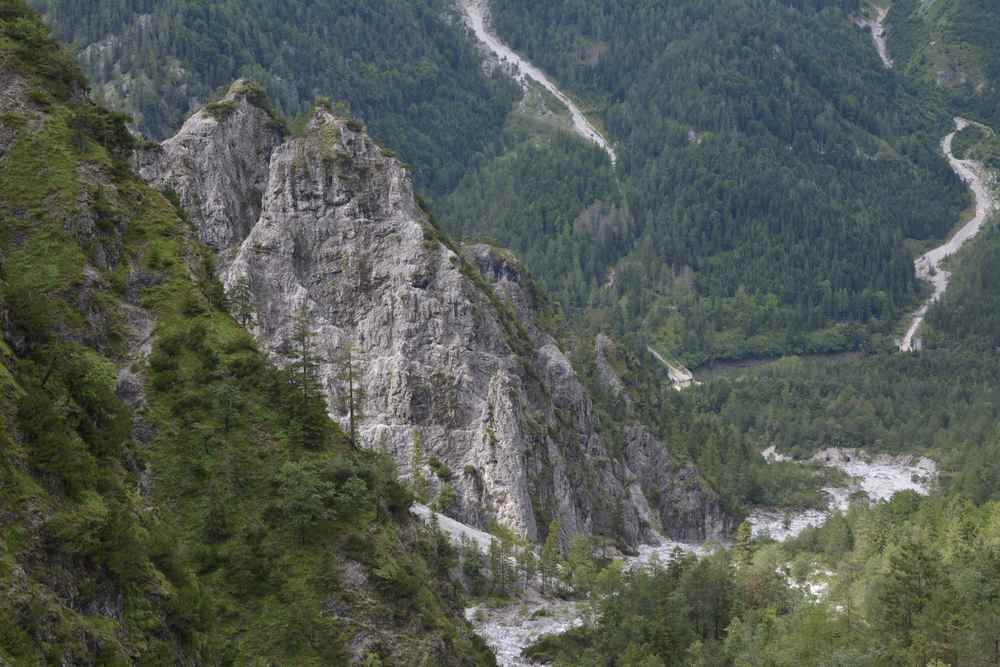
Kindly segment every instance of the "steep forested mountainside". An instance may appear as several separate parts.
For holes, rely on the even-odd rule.
[[[932,328],[927,343],[935,347],[949,347],[957,345],[986,352],[1000,350],[1000,294],[996,288],[1000,283],[1000,232],[994,219],[993,225],[985,231],[961,258],[962,268],[955,273],[948,295],[929,311],[928,320]]]
[[[213,258],[195,238],[191,226],[169,200],[137,179],[128,168],[134,145],[123,118],[94,105],[85,95],[86,81],[70,56],[49,38],[47,27],[19,0],[0,0],[0,513],[0,665],[123,665],[390,664],[493,665],[494,660],[461,616],[459,590],[450,581],[455,552],[409,515],[412,497],[396,478],[392,462],[383,455],[355,451],[327,414],[308,367],[278,370],[259,352],[253,339],[222,308],[224,294],[214,275]]]
[[[600,194],[604,207],[583,191],[571,211],[554,217],[540,195],[514,220],[502,206],[490,215],[464,216],[465,211],[483,211],[495,191],[503,199],[511,181],[532,192],[545,190],[527,159],[473,177],[462,200],[454,203],[455,218],[531,257],[552,246],[542,257],[571,256],[577,284],[565,286],[566,261],[530,266],[572,306],[598,305],[614,319],[696,362],[710,357],[852,347],[864,333],[848,324],[864,324],[871,331],[887,332],[917,294],[907,239],[943,237],[967,196],[938,153],[938,142],[951,120],[917,88],[882,66],[868,36],[848,19],[855,7],[818,3],[682,1],[673,3],[497,0],[490,5],[498,34],[565,84],[604,125],[618,148],[624,205],[613,192]],[[565,201],[562,173],[553,171],[547,187]]]
[[[989,0],[894,0],[890,5],[888,19],[889,49],[901,68],[909,74],[938,86],[948,94],[950,105],[974,118],[994,126],[1000,125],[1000,24],[998,20],[996,3]]]
[[[501,136],[501,150],[466,175],[452,193],[440,200],[441,223],[451,234],[471,240],[488,240],[511,247],[560,303],[573,312],[589,305],[612,258],[608,253],[623,244],[630,227],[612,167],[604,151],[549,123],[550,109],[540,121],[532,109],[520,109],[511,116]]]
[[[397,150],[415,169],[418,184],[439,203],[443,227],[466,238],[494,240],[512,248],[565,306],[588,311],[598,327],[640,332],[664,351],[694,364],[718,357],[850,349],[891,337],[893,324],[912,306],[919,290],[909,259],[922,240],[942,236],[966,196],[935,150],[949,119],[923,91],[881,66],[864,33],[849,20],[856,2],[683,2],[658,5],[571,0],[549,3],[498,0],[491,5],[496,30],[555,77],[620,147],[620,179],[598,150],[560,134],[560,105],[541,91],[531,93],[507,116],[515,91],[497,74],[486,76],[453,6],[444,0],[398,3],[148,2],[133,0],[101,4],[100,12],[63,0],[35,0],[63,36],[75,40],[81,58],[111,98],[151,119],[160,136],[175,128],[194,104],[237,75],[262,79],[280,110],[302,112],[317,93],[344,100],[371,125],[374,137]],[[390,48],[381,35],[397,35]]]
[[[497,134],[516,92],[504,78],[491,79],[482,72],[480,58],[455,27],[456,19],[447,0],[339,0],[320,2],[305,0],[105,0],[81,3],[76,0],[31,0],[32,5],[43,12],[59,38],[73,44],[101,99],[111,107],[134,114],[139,131],[158,140],[174,134],[188,115],[241,76],[261,81],[279,110],[286,115],[305,113],[319,94],[347,103],[353,112],[370,123],[374,136],[414,165],[421,186],[437,193],[450,188]]]

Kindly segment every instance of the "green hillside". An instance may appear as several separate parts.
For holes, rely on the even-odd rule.
[[[990,0],[934,0],[930,2],[915,0],[893,0],[888,20],[890,51],[905,72],[942,89],[955,109],[994,126],[1000,125],[1000,23],[997,19],[997,6]]]
[[[421,184],[434,193],[449,189],[495,137],[516,93],[504,78],[488,79],[481,71],[481,60],[470,44],[450,25],[449,4],[444,0],[337,0],[329,3],[304,0],[110,0],[85,4],[74,0],[31,0],[31,4],[45,14],[59,39],[73,44],[96,90],[111,107],[135,115],[137,128],[149,138],[163,139],[174,134],[188,115],[239,77],[261,81],[279,110],[288,117],[307,112],[317,95],[344,102],[370,125],[374,137],[414,165]]]
[[[580,160],[538,176],[534,161],[497,161],[467,178],[450,201],[450,224],[466,233],[492,235],[524,256],[533,270],[570,306],[593,309],[625,331],[636,331],[693,365],[715,358],[853,349],[867,341],[876,343],[914,303],[919,289],[911,264],[914,241],[943,237],[968,198],[938,152],[938,142],[949,126],[948,114],[927,88],[883,69],[868,37],[849,20],[850,3],[708,2],[689,0],[673,3],[498,0],[491,5],[498,32],[512,45],[554,75],[602,122],[620,154],[621,196],[613,186],[577,188],[575,206],[563,194],[578,183],[571,170]],[[484,211],[483,201],[506,200],[510,191],[534,193],[526,203]],[[558,216],[550,213],[549,201],[559,201]]]
[[[298,113],[318,94],[344,100],[371,125],[374,136],[410,161],[449,231],[466,237],[492,239],[513,249],[563,304],[623,332],[637,332],[691,365],[722,358],[855,349],[883,344],[919,295],[910,260],[916,249],[946,233],[967,196],[936,151],[949,115],[929,86],[883,70],[867,36],[848,19],[854,2],[681,2],[662,4],[568,0],[544,3],[498,0],[490,5],[500,36],[552,74],[616,143],[622,164],[615,175],[600,154],[558,130],[558,103],[539,110],[530,98],[508,114],[516,92],[499,72],[487,77],[453,7],[442,0],[309,3],[115,0],[96,11],[66,0],[33,0],[64,39],[71,40],[98,87],[116,107],[138,112],[141,127],[160,137],[174,129],[196,101],[238,76],[261,79],[283,112]]]
[[[270,365],[227,312],[207,254],[169,201],[137,180],[127,166],[134,143],[120,118],[82,97],[86,81],[68,53],[53,43],[40,19],[19,0],[1,0],[0,22],[0,329],[0,665],[342,665],[360,628],[367,643],[353,646],[369,664],[492,665],[494,660],[460,615],[460,591],[448,579],[455,555],[408,513],[412,498],[396,479],[392,465],[380,455],[351,451],[318,395],[302,390],[303,374],[288,374]]]

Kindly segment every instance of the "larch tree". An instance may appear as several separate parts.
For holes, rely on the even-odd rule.
[[[337,376],[342,386],[339,396],[339,409],[348,414],[348,435],[352,446],[356,448],[360,445],[358,437],[358,424],[364,419],[364,404],[366,395],[363,383],[363,377],[364,373],[361,358],[353,344],[349,344],[342,349],[336,358]]]

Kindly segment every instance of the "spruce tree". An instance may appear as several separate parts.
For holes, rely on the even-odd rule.
[[[745,521],[738,526],[735,537],[735,545],[734,549],[737,563],[740,567],[744,567],[750,564],[753,558],[752,533],[749,523]]]
[[[417,501],[423,504],[428,503],[429,486],[428,481],[423,472],[423,468],[425,461],[422,444],[422,437],[419,431],[415,430],[412,437],[411,458],[411,484],[413,493]]]
[[[290,384],[292,389],[291,412],[294,421],[292,435],[292,440],[303,446],[320,450],[327,442],[329,424],[320,381],[319,370],[323,358],[315,351],[315,333],[312,327],[307,307],[303,304],[297,311],[294,317],[288,371]]]

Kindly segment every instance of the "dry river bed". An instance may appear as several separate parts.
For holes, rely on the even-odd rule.
[[[929,459],[921,457],[868,456],[859,450],[831,449],[819,452],[811,461],[843,470],[851,479],[849,486],[825,488],[829,498],[827,511],[809,510],[791,513],[762,510],[754,511],[748,519],[755,537],[769,536],[781,542],[795,536],[808,527],[820,525],[832,512],[846,510],[852,497],[862,492],[873,502],[889,500],[896,492],[911,490],[924,495],[928,494],[937,480],[937,465]],[[544,598],[531,590],[525,597],[500,607],[481,605],[466,609],[467,618],[496,654],[500,667],[526,667],[532,664],[522,657],[522,651],[544,635],[559,634],[584,623],[584,609],[582,603]],[[686,544],[663,539],[659,544],[641,546],[638,555],[623,558],[625,569],[668,563],[678,551],[702,555],[718,548],[719,544]],[[489,534],[441,515],[435,515],[440,528],[457,543],[463,540],[474,542],[485,554],[492,538]],[[413,507],[413,513],[428,521],[434,513],[420,505]],[[768,461],[789,460],[772,448],[763,453]]]

